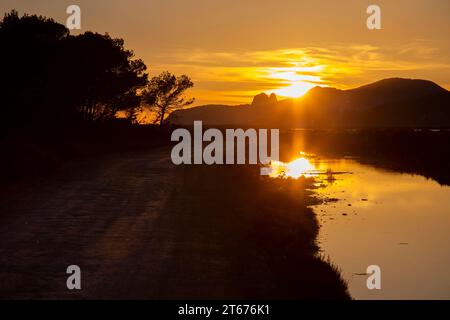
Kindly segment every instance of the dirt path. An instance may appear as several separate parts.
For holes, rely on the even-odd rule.
[[[0,228],[0,298],[112,298],[116,297],[129,298],[146,297],[161,273],[166,272],[165,258],[170,257],[173,241],[161,241],[169,226],[161,226],[161,215],[162,209],[174,183],[174,168],[169,159],[167,149],[143,153],[119,155],[75,163],[50,180],[39,184],[13,201],[1,205]],[[73,264],[80,265],[82,272],[82,291],[69,291],[66,287],[66,267]]]

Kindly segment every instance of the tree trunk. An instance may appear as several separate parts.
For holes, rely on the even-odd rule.
[[[163,124],[164,120],[165,112],[166,112],[166,108],[165,107],[161,109],[161,112],[159,122],[159,127],[161,128]]]

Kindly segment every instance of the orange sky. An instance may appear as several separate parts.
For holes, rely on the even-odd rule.
[[[231,104],[248,103],[255,94],[262,92],[273,92],[283,96],[299,95],[314,85],[350,88],[388,77],[405,77],[429,79],[450,90],[450,0],[407,0],[385,1],[348,0],[344,1],[318,0],[313,1],[291,0],[268,1],[262,0],[106,0],[87,1],[43,0],[0,0],[0,11],[5,12],[15,8],[21,13],[36,13],[55,18],[58,22],[65,22],[66,17],[65,8],[72,3],[80,5],[82,12],[82,32],[89,30],[108,32],[113,36],[124,38],[127,47],[133,49],[137,56],[144,59],[152,75],[164,70],[191,76],[196,86],[189,93],[197,99],[196,105],[210,103],[224,103]],[[382,11],[382,30],[369,31],[366,27],[366,7],[371,4],[378,4]]]

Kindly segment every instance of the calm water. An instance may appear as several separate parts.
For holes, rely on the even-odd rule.
[[[450,299],[450,188],[441,186],[437,183],[421,176],[396,173],[361,164],[352,159],[326,160],[302,154],[296,161],[286,164],[283,174],[297,178],[301,172],[308,176],[314,176],[320,186],[316,191],[319,197],[326,201],[319,205],[313,206],[321,226],[318,240],[323,255],[328,256],[341,270],[344,277],[348,282],[350,293],[356,299]],[[367,290],[365,271],[369,265],[378,265],[381,269],[381,290]],[[280,163],[275,169],[279,171]]]

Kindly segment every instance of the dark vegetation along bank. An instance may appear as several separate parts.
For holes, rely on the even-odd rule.
[[[50,131],[28,130],[5,137],[0,142],[2,153],[0,160],[0,177],[2,186],[20,183],[51,176],[56,170],[70,161],[90,157],[100,156],[106,154],[135,151],[167,145],[170,143],[170,133],[169,129],[162,130],[154,125],[141,126],[137,125],[106,123],[72,127],[74,126],[54,128]],[[53,130],[57,130],[56,136]]]
[[[192,241],[186,245],[191,249],[178,252],[173,263],[181,276],[168,280],[170,288],[176,283],[180,284],[174,297],[183,298],[190,296],[202,298],[315,299],[349,299],[346,283],[340,276],[338,269],[318,255],[318,247],[315,241],[319,226],[314,213],[308,206],[317,202],[308,190],[313,183],[313,179],[280,179],[262,178],[256,166],[182,166],[177,168],[177,176],[176,185],[167,202],[166,210],[168,219],[178,217],[170,223],[176,227],[175,233],[192,235]],[[206,251],[208,258],[203,260]]]

